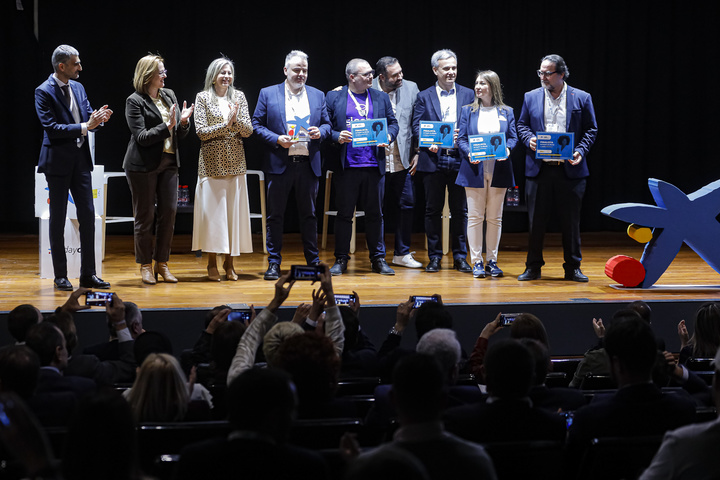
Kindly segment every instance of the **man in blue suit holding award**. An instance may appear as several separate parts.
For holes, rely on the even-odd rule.
[[[552,212],[559,211],[563,246],[565,279],[578,282],[587,282],[589,278],[580,271],[581,257],[579,224],[582,202],[588,176],[587,155],[597,136],[597,125],[591,95],[566,84],[569,72],[564,60],[558,55],[549,55],[543,58],[537,74],[541,81],[541,87],[526,93],[517,126],[519,138],[527,147],[525,167],[527,199],[529,218],[529,243],[525,271],[518,277],[519,281],[535,280],[541,278],[541,268],[544,264],[542,251],[547,223]],[[573,159],[567,161],[536,159],[537,132],[574,132]]]
[[[315,207],[321,170],[320,142],[331,134],[324,93],[305,84],[308,76],[308,57],[303,51],[293,50],[286,56],[284,70],[286,80],[280,84],[267,87],[261,90],[252,121],[255,135],[261,138],[265,146],[263,169],[267,176],[267,245],[269,266],[264,276],[264,280],[277,280],[280,275],[281,254],[283,235],[284,215],[290,192],[294,188],[305,258],[308,265],[319,264]]]
[[[82,69],[78,50],[68,45],[60,45],[54,51],[51,59],[54,71],[35,91],[35,108],[44,132],[37,173],[44,173],[47,181],[49,194],[49,234],[56,289],[64,291],[72,291],[73,287],[68,278],[64,239],[64,233],[69,191],[76,207],[79,225],[81,250],[80,287],[109,289],[111,285],[96,276],[94,241],[95,216],[91,175],[93,165],[87,137],[88,132],[101,126],[114,113],[105,105],[97,110],[92,110],[83,87],[77,80]]]
[[[445,201],[445,190],[448,189],[448,198],[451,215],[450,228],[453,256],[453,267],[461,272],[472,273],[472,268],[466,260],[467,252],[467,204],[464,188],[455,184],[461,162],[458,148],[441,148],[434,146],[419,148],[419,157],[417,169],[424,188],[426,200],[425,217],[425,230],[427,236],[429,263],[426,267],[426,272],[438,272],[441,268],[441,259],[443,255],[441,236],[442,230],[442,212]],[[436,84],[419,93],[413,116],[413,129],[415,137],[419,138],[421,121],[455,122],[454,136],[457,136],[457,124],[463,106],[473,103],[475,96],[473,90],[456,84],[457,70],[457,57],[452,50],[439,50],[432,55],[431,64],[433,71],[437,78]]]
[[[354,211],[359,198],[364,198],[366,239],[373,272],[385,275],[394,275],[394,271],[388,266],[385,257],[384,230],[382,207],[384,194],[386,169],[385,150],[398,136],[398,124],[388,95],[381,91],[371,88],[374,72],[367,61],[357,58],[349,61],[345,71],[348,85],[327,94],[327,107],[332,126],[332,144],[334,151],[328,155],[329,167],[334,173],[337,213],[335,225],[335,262],[330,270],[332,275],[340,275],[346,271],[348,262]],[[381,144],[373,146],[352,146],[351,121],[385,118],[387,123],[388,144]]]

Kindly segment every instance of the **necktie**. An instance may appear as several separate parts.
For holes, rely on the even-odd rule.
[[[71,106],[70,94],[69,89],[69,85],[60,86],[64,96],[64,100],[69,109],[70,105]]]

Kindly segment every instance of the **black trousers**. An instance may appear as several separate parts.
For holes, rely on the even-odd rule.
[[[585,192],[586,184],[586,178],[572,179],[567,177],[563,165],[543,165],[537,177],[526,179],[526,195],[529,217],[529,243],[526,264],[526,268],[539,269],[545,264],[543,257],[544,238],[547,225],[551,217],[557,215],[560,221],[564,259],[563,269],[567,272],[580,267],[581,262],[580,217],[583,197]]]

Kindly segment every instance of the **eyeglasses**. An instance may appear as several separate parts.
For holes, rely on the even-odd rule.
[[[374,70],[371,70],[365,73],[359,73],[359,72],[355,75],[361,76],[365,78],[370,78],[374,76],[375,72]]]
[[[537,72],[538,77],[548,77],[554,74],[559,73],[557,71],[549,72],[542,71],[540,70],[535,71]]]
[[[159,71],[158,74],[160,76],[167,76],[167,74],[168,70],[166,69]]]

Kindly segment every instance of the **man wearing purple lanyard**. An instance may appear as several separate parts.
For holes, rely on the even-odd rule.
[[[356,58],[347,63],[345,72],[348,84],[339,90],[328,92],[326,99],[332,129],[332,143],[335,148],[329,158],[329,169],[334,172],[335,188],[335,199],[338,212],[335,224],[335,262],[330,270],[333,275],[341,275],[347,269],[354,212],[359,198],[364,200],[366,239],[373,272],[385,275],[394,275],[394,271],[387,265],[385,258],[384,229],[382,208],[384,192],[385,152],[386,144],[373,146],[353,147],[350,123],[358,120],[386,118],[387,124],[388,142],[392,142],[398,135],[398,124],[393,112],[390,100],[386,93],[371,88],[374,72],[367,61]]]

